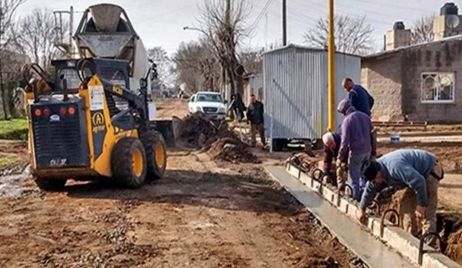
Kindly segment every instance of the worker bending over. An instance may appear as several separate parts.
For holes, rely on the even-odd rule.
[[[435,155],[426,151],[413,149],[402,149],[387,154],[376,160],[372,160],[365,163],[362,168],[363,175],[367,182],[360,204],[360,211],[358,217],[361,222],[365,222],[366,209],[370,204],[378,190],[385,185],[400,188],[411,188],[415,193],[414,198],[402,202],[409,202],[415,209],[415,215],[417,222],[422,224],[422,233],[436,232],[436,213],[438,198],[438,190],[439,182],[444,176],[444,172]],[[435,239],[430,239],[426,241],[432,245]]]
[[[323,172],[325,174],[330,176],[332,173],[332,169],[336,170],[335,163],[337,159],[341,141],[340,133],[336,133],[328,132],[323,135],[322,139],[324,146]],[[335,185],[337,184],[335,180],[330,181]]]
[[[361,167],[364,162],[369,160],[371,154],[375,155],[376,148],[372,138],[372,124],[370,118],[364,113],[356,110],[352,105],[350,100],[346,99],[340,102],[338,106],[338,112],[342,113],[345,116],[341,126],[341,140],[337,162],[337,168],[346,168],[348,163],[348,177],[350,186],[352,186],[354,199],[359,201],[365,183],[361,177]]]

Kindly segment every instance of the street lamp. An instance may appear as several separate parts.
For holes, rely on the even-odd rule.
[[[183,29],[184,30],[198,31],[202,33],[206,34],[202,29],[195,27],[188,26],[184,26]]]

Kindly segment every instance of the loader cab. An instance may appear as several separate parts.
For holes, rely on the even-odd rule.
[[[128,71],[129,73],[129,66],[128,61],[122,60],[91,59],[94,64],[94,68],[93,72],[98,74],[102,78],[112,83],[113,84],[122,86],[126,88],[130,88]],[[54,76],[55,90],[62,91],[63,87],[62,80],[66,78],[68,90],[78,90],[81,80],[77,67],[77,60],[56,60],[51,62],[55,69]],[[88,74],[81,74],[84,76],[90,75]]]
[[[54,86],[53,90],[56,92],[62,92],[64,89],[63,81],[66,80],[68,93],[73,94],[78,93],[80,85],[80,81],[76,66],[77,60],[60,60],[58,61],[52,61],[52,65],[54,68],[53,81],[54,79]]]

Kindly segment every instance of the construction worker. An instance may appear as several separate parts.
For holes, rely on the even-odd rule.
[[[370,204],[378,190],[384,186],[393,186],[399,188],[408,188],[414,192],[413,198],[408,198],[401,201],[407,203],[408,206],[412,206],[415,210],[415,218],[422,226],[422,233],[436,232],[436,213],[438,198],[438,192],[439,182],[444,176],[444,172],[435,155],[426,151],[414,149],[401,149],[384,155],[376,160],[372,160],[365,163],[362,168],[362,172],[367,183],[361,199],[358,218],[363,224],[365,221],[366,209]],[[435,240],[432,238],[426,241],[431,245],[434,245]]]
[[[251,137],[251,145],[254,146],[256,145],[256,134],[258,131],[263,147],[267,146],[266,145],[264,127],[264,110],[263,103],[257,100],[254,94],[250,94],[250,103],[247,109],[247,119],[249,120],[251,129],[250,131]]]
[[[372,141],[372,124],[370,118],[366,114],[355,109],[350,100],[346,99],[340,102],[337,110],[345,116],[341,126],[341,140],[339,149],[339,153],[337,161],[337,169],[346,169],[348,163],[348,184],[352,187],[354,200],[360,200],[362,189],[365,183],[361,177],[361,167],[364,162],[370,159],[371,155],[375,155],[376,150],[375,145]]]
[[[357,110],[367,114],[370,118],[371,114],[371,110],[374,104],[374,98],[369,94],[365,88],[358,84],[355,84],[351,78],[344,78],[342,84],[342,85],[348,93],[348,98],[356,109]]]
[[[236,93],[231,96],[230,110],[234,112],[235,117],[239,123],[240,122],[242,121],[244,117],[244,113],[246,110],[246,108],[239,93]]]
[[[324,145],[324,149],[323,170],[324,174],[330,175],[331,173],[332,168],[333,164],[332,164],[334,161],[334,166],[337,158],[340,145],[340,142],[341,138],[339,133],[336,133],[328,132],[323,135],[322,140]],[[332,182],[335,186],[337,184],[336,181],[332,180]]]
[[[323,135],[322,139],[324,146],[324,150],[323,171],[326,175],[327,174],[329,173],[332,167],[332,162],[336,160],[338,153],[340,145],[340,134],[336,133],[328,132]]]

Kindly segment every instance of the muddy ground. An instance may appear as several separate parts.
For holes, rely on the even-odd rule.
[[[283,164],[291,152],[277,153],[269,156],[267,152],[259,148],[251,149],[262,164],[237,164],[211,159],[207,153],[178,148],[169,151],[167,176],[161,180],[153,182],[138,190],[126,190],[112,187],[109,181],[93,183],[77,183],[70,181],[64,191],[56,193],[45,193],[38,190],[28,174],[1,176],[0,186],[0,267],[339,267],[361,267],[361,262],[324,229],[303,207],[278,185],[267,179],[261,166],[269,164]],[[160,118],[167,119],[174,115],[182,117],[186,115],[187,101],[169,100],[158,104]],[[27,160],[25,143],[14,145],[0,141],[0,152],[15,154]]]
[[[156,102],[156,118],[160,120],[167,120],[172,118],[172,116],[176,116],[182,118],[189,114],[187,107],[188,107],[188,100],[186,99],[158,99]]]
[[[65,191],[57,193],[44,193],[37,190],[29,179],[24,181],[22,187],[30,189],[15,196],[3,197],[0,203],[0,267],[7,267],[315,267],[337,267],[336,262],[342,267],[348,267],[357,260],[286,192],[277,185],[265,178],[261,168],[247,165],[238,170],[220,168],[206,155],[183,150],[169,151],[169,163],[167,177],[136,190],[125,190],[110,187],[110,182],[79,184],[70,182]]]
[[[169,151],[168,170],[165,178],[151,183],[137,190],[126,190],[112,187],[111,182],[78,183],[70,181],[64,191],[53,193],[39,192],[28,174],[3,176],[0,181],[0,267],[361,267],[361,262],[345,248],[311,215],[282,188],[268,179],[260,164],[231,164],[224,161],[213,161],[207,153],[178,148]],[[171,115],[184,116],[187,102],[160,102],[159,116],[167,120]],[[25,143],[12,145],[0,140],[0,151],[27,157]],[[287,157],[287,152],[268,158],[263,150],[255,149],[255,154],[265,162],[280,163]]]

